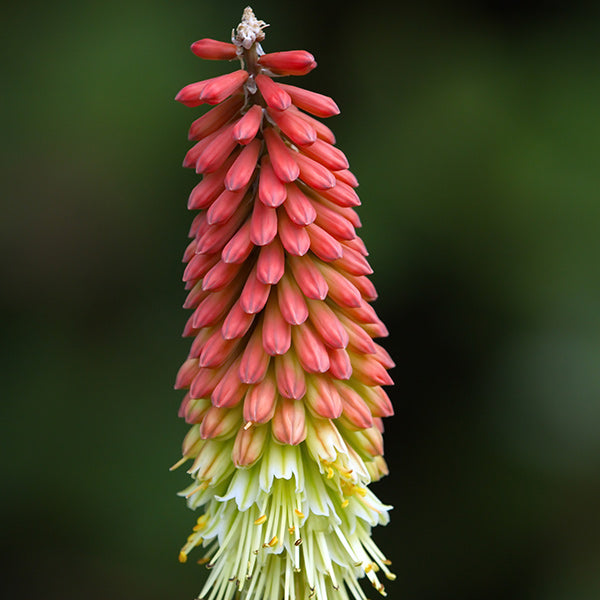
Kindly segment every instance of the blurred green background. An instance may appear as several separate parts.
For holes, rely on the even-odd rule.
[[[320,66],[299,84],[335,97],[343,113],[329,122],[361,183],[363,235],[370,250],[380,297],[375,306],[392,333],[385,344],[396,360],[394,400],[398,415],[387,423],[386,451],[392,474],[375,488],[394,508],[392,525],[375,531],[375,538],[394,561],[399,580],[388,587],[391,598],[420,600],[592,600],[600,597],[600,235],[600,12],[583,2],[337,3],[307,0],[293,4],[263,0],[253,3],[257,16],[271,23],[264,46],[267,51],[302,48],[314,53]],[[177,105],[172,98],[183,85],[233,69],[229,64],[202,62],[187,50],[200,37],[227,39],[245,4],[230,2],[131,0],[82,3],[60,1],[13,3],[3,11],[2,162],[3,208],[0,220],[3,402],[1,525],[6,554],[0,586],[14,598],[159,600],[195,598],[205,573],[193,564],[179,566],[176,554],[195,518],[174,494],[188,483],[185,473],[166,470],[178,458],[186,425],[175,416],[181,395],[171,388],[189,342],[178,337],[185,321],[181,258],[191,217],[184,206],[197,176],[181,168],[188,124],[203,111]]]

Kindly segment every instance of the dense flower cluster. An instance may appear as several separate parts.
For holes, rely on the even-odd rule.
[[[196,141],[183,162],[204,176],[191,193],[188,208],[201,211],[194,218],[185,255],[186,308],[193,309],[183,335],[193,338],[189,355],[177,375],[176,388],[187,389],[179,414],[192,426],[184,441],[182,464],[191,459],[192,484],[182,492],[191,508],[204,508],[179,557],[183,563],[195,546],[205,547],[200,563],[212,569],[200,596],[213,600],[247,599],[366,598],[357,580],[365,576],[383,594],[382,574],[393,580],[388,562],[370,538],[371,526],[388,522],[388,509],[366,486],[387,473],[383,450],[381,418],[394,412],[382,386],[393,383],[386,371],[394,365],[386,351],[372,340],[388,334],[369,302],[376,298],[364,244],[355,233],[361,222],[353,208],[359,205],[355,178],[330,129],[313,117],[329,117],[340,112],[331,98],[295,86],[274,82],[274,77],[306,74],[316,66],[313,56],[304,50],[265,54],[260,46],[266,25],[247,8],[230,44],[205,38],[191,45],[193,53],[205,59],[240,60],[242,69],[184,87],[175,98],[186,106],[216,105],[191,124],[189,138]]]

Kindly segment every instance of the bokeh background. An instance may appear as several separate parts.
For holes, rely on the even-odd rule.
[[[314,0],[293,3],[258,0],[252,4],[258,16],[271,23],[264,46],[267,51],[304,48],[314,53],[320,66],[300,84],[335,97],[343,113],[329,122],[361,183],[363,231],[380,297],[375,306],[392,333],[385,344],[396,360],[394,400],[398,415],[387,423],[386,451],[392,474],[375,488],[394,507],[392,525],[375,531],[375,538],[393,560],[399,579],[388,587],[391,598],[418,600],[593,600],[600,597],[600,74],[600,14],[596,5],[579,2],[338,3]],[[229,64],[202,62],[187,50],[190,43],[202,37],[227,39],[245,4],[232,2],[133,0],[80,3],[60,0],[12,3],[2,11],[2,215],[0,219],[2,339],[2,429],[0,517],[4,551],[0,585],[12,598],[154,600],[195,598],[205,573],[193,564],[178,565],[177,552],[195,518],[174,493],[188,483],[185,473],[166,470],[177,459],[186,426],[175,417],[181,394],[171,390],[175,373],[189,346],[179,337],[184,321],[181,259],[190,217],[184,205],[197,176],[181,168],[188,124],[204,109],[187,109],[171,99],[184,84],[228,71]]]

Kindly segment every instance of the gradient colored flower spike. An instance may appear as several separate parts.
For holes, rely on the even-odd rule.
[[[383,456],[382,419],[394,413],[384,387],[392,383],[387,371],[394,365],[386,351],[372,340],[388,332],[369,303],[376,298],[365,246],[355,231],[361,223],[353,208],[360,204],[346,157],[335,145],[334,133],[318,119],[339,114],[337,104],[327,96],[276,80],[280,77],[305,75],[317,65],[312,55],[302,49],[265,54],[261,46],[266,25],[247,7],[230,43],[203,38],[192,45],[194,54],[208,60],[240,60],[240,69],[183,87],[175,99],[188,106],[215,105],[191,124],[189,138],[195,141],[183,163],[203,176],[190,195],[188,208],[199,211],[190,228],[190,243],[184,255],[187,298],[184,307],[192,310],[183,335],[192,338],[190,353],[176,377],[176,388],[187,390],[179,413],[191,426],[183,442],[183,457],[173,468],[188,462],[192,484],[180,494],[201,513],[178,557],[182,563],[192,554],[210,570],[199,597],[209,600],[306,600],[366,600],[359,579],[366,577],[375,589],[385,596],[383,580],[395,578],[384,555],[371,539],[371,527],[389,522],[387,507],[367,487],[388,472]]]

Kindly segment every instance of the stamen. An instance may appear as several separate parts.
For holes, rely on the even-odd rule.
[[[187,560],[187,555],[185,552],[181,551],[180,552],[178,558],[179,562],[181,563],[185,563]]]
[[[261,525],[266,522],[267,518],[268,517],[264,514],[262,515],[254,521],[254,525]]]
[[[305,516],[299,509],[295,508],[294,511],[295,514],[301,519],[305,518]]]
[[[189,458],[190,457],[183,457],[168,469],[170,470],[168,471],[173,471],[175,470],[184,464]]]

